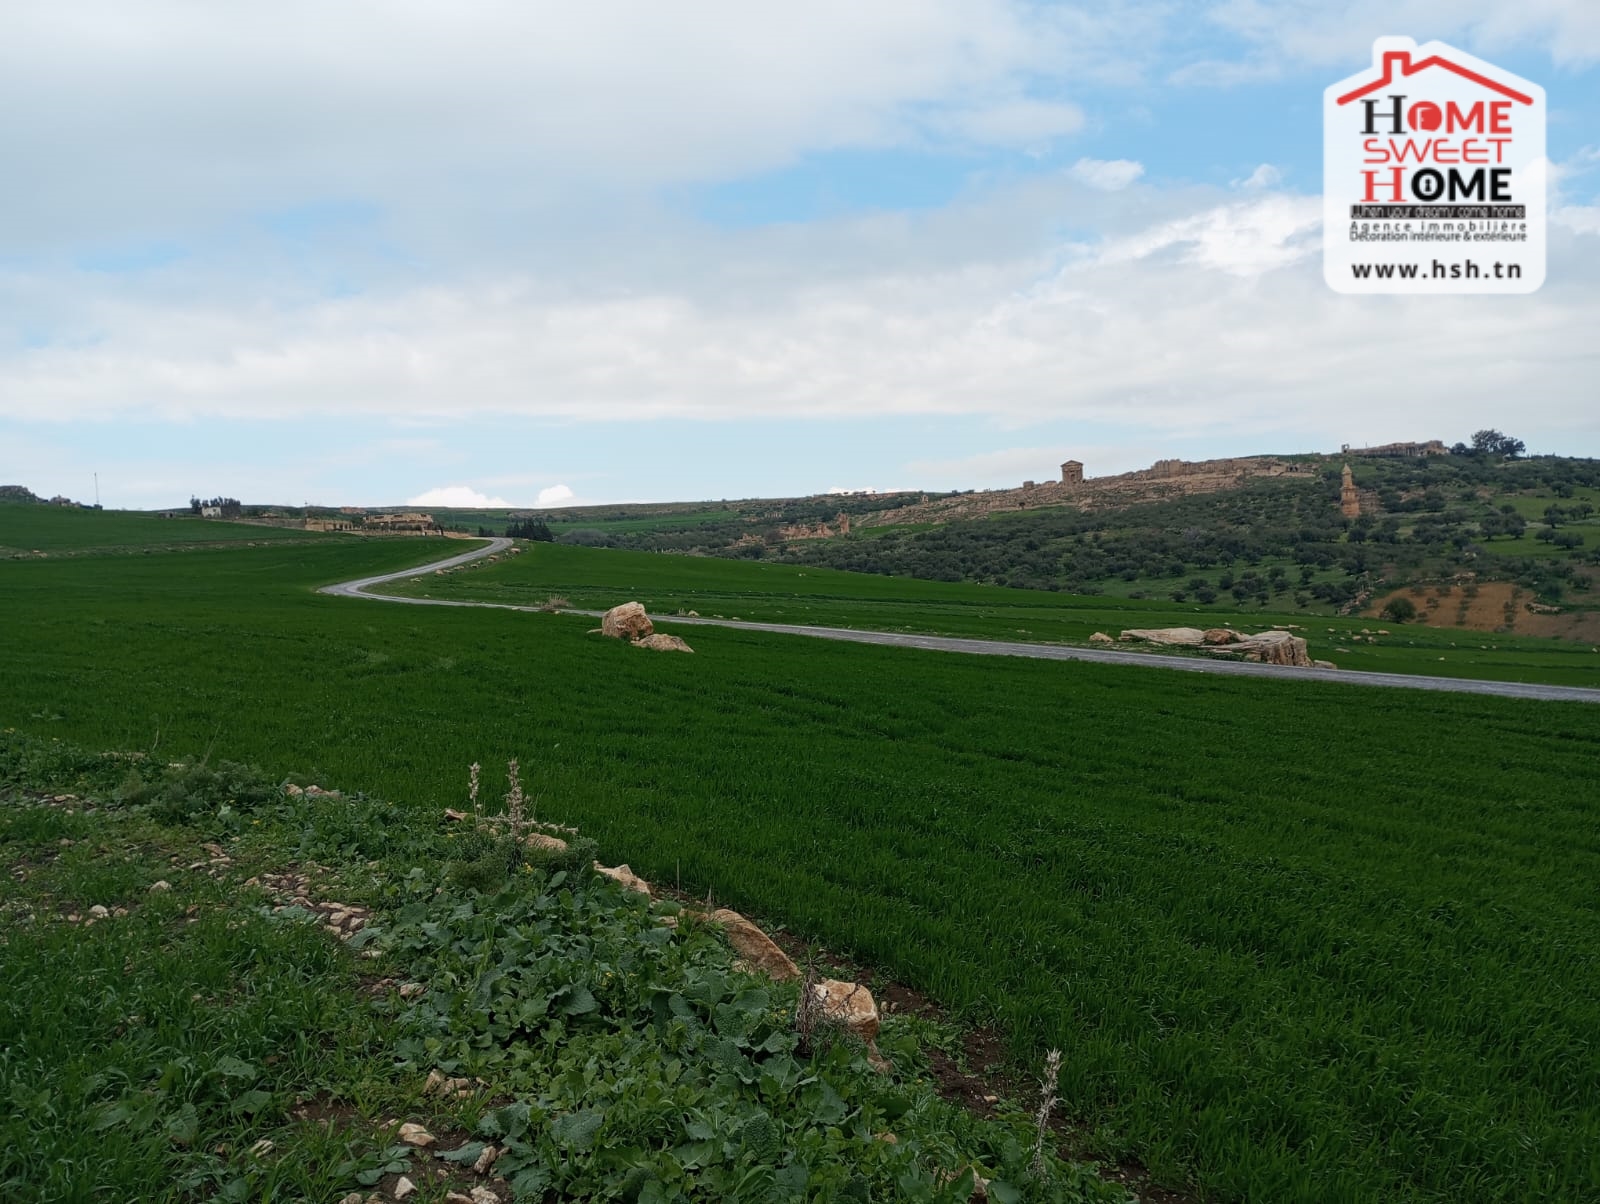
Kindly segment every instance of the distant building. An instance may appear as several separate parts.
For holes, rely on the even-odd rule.
[[[1084,465],[1080,461],[1070,460],[1061,464],[1061,479],[1064,486],[1071,487],[1080,486],[1084,479]]]
[[[340,518],[309,518],[304,521],[304,529],[309,531],[330,532],[347,532],[354,529],[354,523],[348,519]]]
[[[206,518],[222,518],[222,509],[220,506],[208,505],[203,505],[200,510],[201,517]]]
[[[1347,444],[1341,446],[1341,453],[1350,456],[1414,458],[1449,454],[1448,449],[1442,441],[1436,439],[1423,442],[1399,442],[1363,448],[1354,448]]]
[[[416,512],[406,512],[370,515],[365,519],[364,527],[369,530],[393,532],[431,532],[438,529],[438,525],[431,514]]]

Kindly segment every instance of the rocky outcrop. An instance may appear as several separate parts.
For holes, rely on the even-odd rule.
[[[1121,631],[1118,639],[1123,642],[1144,642],[1167,646],[1200,647],[1205,641],[1206,632],[1198,628],[1179,627],[1162,629],[1133,629]]]
[[[672,651],[692,653],[693,649],[683,640],[679,636],[656,632],[633,642],[633,647],[644,648],[659,651]]]
[[[609,609],[603,617],[600,632],[606,636],[634,641],[641,640],[653,633],[653,625],[641,603],[628,602]]]
[[[719,909],[712,914],[711,919],[722,926],[734,951],[753,970],[764,974],[776,981],[785,981],[799,977],[799,971],[793,962],[760,928],[737,912],[730,909]]]
[[[1210,649],[1215,654],[1239,656],[1246,660],[1275,665],[1313,668],[1306,640],[1286,631],[1271,630],[1254,635],[1242,637],[1237,641],[1226,646]]]
[[[1225,628],[1213,628],[1206,630],[1203,634],[1203,644],[1209,646],[1230,645],[1238,642],[1243,638],[1238,632]]]
[[[1095,632],[1089,638],[1089,643],[1097,645],[1108,645],[1116,643],[1108,634],[1101,632]]]

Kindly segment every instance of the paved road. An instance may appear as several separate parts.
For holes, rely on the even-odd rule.
[[[1279,680],[1300,680],[1546,700],[1600,703],[1600,688],[1577,687],[1361,671],[1333,671],[1275,666],[1228,660],[1207,660],[1174,655],[1069,646],[719,619],[670,616],[663,620],[673,625],[703,625],[860,643],[969,654],[1094,662],[1233,676],[1264,676]],[[323,587],[319,593],[415,605],[491,608],[534,613],[542,608],[500,603],[408,597],[372,592],[374,586],[457,566],[507,550],[513,541],[497,536],[483,545],[434,563]],[[600,611],[571,610],[564,613],[598,616]]]

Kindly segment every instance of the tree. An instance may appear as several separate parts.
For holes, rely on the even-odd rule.
[[[1472,451],[1481,455],[1498,456],[1508,459],[1516,459],[1526,451],[1524,442],[1506,435],[1497,430],[1490,428],[1475,432],[1472,436]]]
[[[1382,619],[1396,623],[1404,623],[1415,618],[1417,614],[1415,604],[1409,599],[1403,596],[1393,598],[1387,603],[1382,612]]]

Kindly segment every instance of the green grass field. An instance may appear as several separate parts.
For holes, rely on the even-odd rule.
[[[641,873],[726,901],[881,966],[975,1020],[999,1023],[1028,1067],[1051,1045],[1064,1050],[1062,1098],[1099,1154],[1140,1157],[1166,1183],[1197,1185],[1221,1201],[1576,1201],[1600,1196],[1600,985],[1598,708],[1181,674],[1098,665],[968,658],[712,629],[685,630],[697,655],[664,657],[584,634],[588,619],[543,614],[416,608],[316,596],[314,585],[423,559],[436,545],[399,541],[352,541],[0,565],[0,598],[9,636],[0,655],[0,724],[90,744],[232,757],[362,787],[419,809],[462,804],[467,763],[521,758],[543,816],[577,824]],[[805,615],[756,612],[759,599],[706,603],[694,576],[741,566],[641,555],[581,595],[571,561],[545,585],[580,600],[642,595],[752,618],[813,619],[887,608],[913,621],[912,590],[979,629],[1003,621],[979,603],[1002,592],[873,578],[827,579]],[[1050,639],[1112,613],[1043,594],[1036,621]],[[1156,607],[1116,611],[1154,622]]]
[[[0,503],[0,558],[26,554],[136,549],[275,540],[324,540],[333,537],[301,530],[196,518],[167,519],[135,512],[97,511],[16,503]]]
[[[1235,625],[1249,631],[1275,624],[1294,625],[1308,640],[1312,656],[1354,669],[1571,685],[1600,685],[1600,654],[1590,645],[1568,641],[1391,624],[1374,620],[1228,608],[1100,596],[1090,597],[962,583],[946,583],[756,562],[535,544],[495,564],[481,562],[444,575],[427,574],[384,588],[398,594],[534,605],[557,596],[580,608],[603,609],[627,600],[639,600],[653,615],[668,616],[694,609],[700,616],[1041,642],[1085,643],[1096,630],[1115,636],[1126,627]]]

